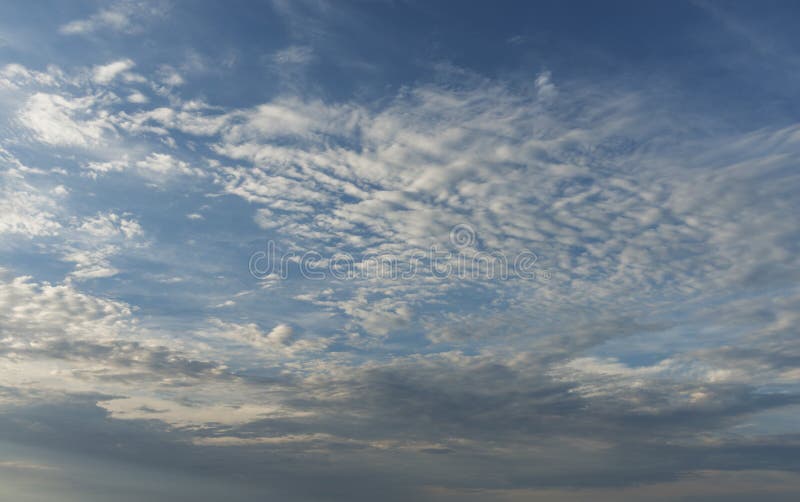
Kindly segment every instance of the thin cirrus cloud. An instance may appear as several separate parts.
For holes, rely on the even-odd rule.
[[[70,36],[90,35],[99,32],[115,32],[125,34],[134,34],[140,32],[148,20],[156,19],[165,12],[165,7],[159,3],[137,2],[117,2],[92,14],[85,18],[75,19],[61,25],[58,30],[61,35]]]
[[[284,28],[243,35],[249,21],[234,9],[230,34],[207,5],[191,15],[177,4],[157,15],[130,2],[64,20],[46,42],[57,48],[65,37],[92,50],[44,62],[20,55],[0,69],[2,200],[0,204],[0,362],[0,440],[16,446],[0,459],[0,476],[22,495],[52,497],[51,476],[77,476],[71,498],[97,501],[98,484],[80,472],[103,460],[121,500],[217,499],[221,492],[234,501],[274,495],[283,500],[622,500],[772,496],[789,500],[799,492],[797,430],[791,418],[798,408],[798,229],[798,124],[769,107],[720,107],[753,82],[727,81],[729,92],[709,94],[693,65],[655,52],[645,60],[593,33],[577,34],[558,57],[544,55],[535,44],[548,44],[507,19],[495,33],[489,14],[480,28],[514,70],[482,60],[481,51],[457,51],[473,43],[412,6],[342,7],[276,4],[252,17]],[[459,274],[460,258],[530,257],[528,274],[503,277]],[[308,251],[324,269],[345,254],[354,260],[353,276],[303,277],[298,261]],[[677,37],[669,15],[664,40],[679,40],[720,66],[741,64],[717,43]],[[252,261],[269,241],[287,259],[285,272],[253,274]],[[738,44],[731,24],[689,9],[711,39]],[[413,12],[434,38],[389,29],[385,21]],[[219,51],[189,36],[181,14],[226,42]],[[408,276],[371,274],[369,258],[388,255]],[[777,83],[762,82],[776,101],[795,98]],[[605,72],[592,65],[612,63],[633,67],[629,72]],[[403,53],[424,38],[428,52]],[[746,37],[765,37],[755,21]],[[630,44],[640,34],[623,23]],[[222,488],[197,492],[200,485],[215,482]],[[374,57],[371,50],[390,51],[389,60]],[[438,269],[423,256],[439,252]],[[147,477],[174,476],[145,487]],[[570,71],[573,56],[587,73]],[[147,43],[114,35],[135,33]]]

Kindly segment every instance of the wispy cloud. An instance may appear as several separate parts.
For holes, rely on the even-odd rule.
[[[118,2],[102,9],[86,18],[74,20],[60,26],[58,31],[63,35],[85,35],[105,31],[133,34],[141,31],[143,22],[156,18],[164,13],[165,9],[163,5],[145,2]]]

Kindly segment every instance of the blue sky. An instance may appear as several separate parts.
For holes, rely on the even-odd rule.
[[[796,500],[800,492],[800,396],[798,191],[800,40],[795,34],[798,5],[788,2],[379,2],[6,2],[0,8],[0,498],[25,501],[252,500],[318,501],[405,500]]]

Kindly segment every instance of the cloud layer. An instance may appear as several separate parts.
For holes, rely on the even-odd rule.
[[[127,499],[248,500],[260,496],[289,500],[691,500],[762,496],[790,499],[799,492],[800,444],[794,417],[800,405],[798,247],[800,124],[777,116],[738,117],[696,107],[698,85],[633,75],[581,74],[537,63],[520,72],[496,72],[440,56],[418,64],[422,77],[366,85],[386,65],[340,55],[353,48],[338,35],[366,14],[349,5],[342,11],[276,2],[271,11],[288,35],[248,60],[244,41],[227,53],[192,46],[167,57],[147,44],[100,52],[96,44],[146,33],[157,41],[172,9],[126,2],[67,16],[53,37],[92,47],[91,58],[65,57],[57,62],[20,58],[0,68],[0,254],[0,440],[14,446],[0,456],[0,476],[22,494],[51,493],[43,475],[82,479],[74,498],[102,492],[85,473],[101,467],[111,473],[110,491]],[[400,278],[368,273],[314,280],[303,274],[301,255],[312,252],[317,266],[330,267],[346,253],[359,272],[376,256],[416,273]],[[530,274],[508,278],[458,275],[459,258],[475,260],[528,253]],[[285,270],[254,276],[248,266],[269,242],[285,258]],[[360,76],[363,88],[318,87],[319,71],[338,76],[337,63]],[[251,89],[257,70],[281,81],[267,96]],[[502,50],[523,51],[530,38],[504,33]],[[143,484],[152,470],[170,473],[155,490]]]

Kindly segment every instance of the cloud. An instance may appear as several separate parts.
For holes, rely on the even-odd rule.
[[[78,279],[87,279],[105,277],[110,277],[120,272],[110,263],[111,258],[125,248],[147,246],[142,239],[144,233],[142,228],[137,221],[127,216],[122,217],[115,213],[106,213],[84,219],[69,236],[62,260],[75,263],[75,269],[69,276]]]
[[[205,335],[211,340],[229,340],[261,350],[264,357],[296,357],[309,353],[320,352],[328,345],[327,341],[319,337],[300,337],[296,335],[294,330],[290,325],[282,323],[275,326],[269,332],[265,332],[255,323],[242,324],[226,322],[219,319],[209,319],[213,329],[204,330]]]
[[[107,31],[128,34],[134,34],[141,31],[143,23],[164,15],[165,10],[163,5],[144,2],[118,2],[108,7],[100,10],[85,19],[76,19],[60,26],[58,31],[63,35],[87,35],[97,32]]]
[[[168,65],[163,65],[159,70],[159,78],[161,82],[165,85],[169,87],[174,87],[183,85],[185,82],[184,78],[181,75],[176,69]]]
[[[548,71],[544,71],[536,78],[535,83],[538,96],[543,99],[552,99],[557,95],[558,91],[556,87],[551,80],[551,73]]]
[[[302,46],[290,46],[286,48],[278,51],[271,56],[274,63],[283,65],[292,64],[307,64],[314,58],[314,52],[310,47]]]
[[[145,95],[137,91],[130,94],[127,98],[129,102],[137,104],[144,104],[150,101]]]
[[[39,141],[56,146],[76,146],[83,147],[99,144],[107,134],[113,134],[113,127],[100,117],[93,116],[92,109],[96,102],[95,98],[88,96],[81,98],[70,98],[59,95],[38,92],[28,98],[19,113],[19,119],[24,126],[31,130]]]
[[[191,167],[189,163],[166,153],[153,152],[140,160],[133,161],[129,159],[127,155],[120,159],[107,161],[94,161],[86,163],[84,168],[88,171],[87,175],[93,178],[113,172],[119,172],[129,170],[145,178],[155,182],[164,182],[179,176],[190,176],[201,177],[206,175],[203,169]]]
[[[177,174],[199,176],[203,174],[202,170],[190,167],[187,162],[177,159],[168,154],[160,153],[152,153],[146,159],[136,162],[136,166],[139,170],[161,176]]]
[[[57,86],[60,80],[63,76],[60,69],[53,65],[49,66],[46,72],[40,72],[29,69],[19,64],[12,63],[4,66],[0,70],[0,87],[4,87],[12,89],[17,89],[24,86],[32,85]]]
[[[124,31],[130,27],[131,23],[127,14],[119,11],[107,10],[103,10],[87,19],[72,21],[60,27],[59,30],[62,34],[67,35],[87,34],[100,29],[109,29],[115,31]]]
[[[121,74],[129,70],[135,66],[135,63],[129,59],[124,59],[109,63],[105,65],[95,66],[93,69],[93,73],[92,80],[96,83],[106,85],[109,83]]]
[[[266,339],[270,344],[285,345],[289,345],[293,337],[293,330],[290,325],[280,324],[276,326],[267,334]]]
[[[66,196],[63,186],[58,186],[52,189],[49,193],[34,186],[25,179],[25,175],[33,171],[22,163],[8,151],[0,147],[0,165],[2,169],[0,173],[0,178],[3,182],[0,191],[0,235],[9,234],[28,237],[35,237],[57,235],[62,228],[59,216],[58,202]]]
[[[104,214],[99,214],[94,217],[88,218],[82,222],[78,228],[78,231],[84,232],[92,237],[93,241],[113,239],[117,238],[128,239],[133,239],[143,235],[143,231],[138,222],[132,219],[121,217],[115,213],[108,213]]]
[[[21,461],[0,461],[0,469],[5,469],[17,471],[46,471],[57,470],[56,467],[44,464]]]
[[[452,70],[441,82],[412,84],[374,101],[282,96],[238,108],[182,99],[184,77],[170,65],[143,81],[124,79],[133,61],[120,60],[73,79],[7,65],[0,79],[22,104],[8,141],[33,161],[0,149],[4,186],[0,232],[11,242],[22,234],[38,255],[16,263],[56,279],[5,276],[0,284],[1,434],[36,444],[150,464],[197,469],[263,485],[276,483],[298,497],[352,500],[388,493],[401,500],[462,496],[519,497],[602,487],[640,489],[643,483],[678,483],[701,472],[796,468],[797,437],[760,426],[798,406],[797,263],[797,187],[798,125],[780,124],[751,131],[735,130],[718,117],[698,116],[667,98],[664,89],[633,89],[622,82],[575,82],[546,71],[513,83]],[[423,259],[414,278],[305,281],[297,277],[244,287],[247,257],[265,234],[287,251],[348,252],[358,258],[387,254],[406,264],[431,246],[458,254],[535,252],[549,279],[498,281],[438,277]],[[468,225],[476,235],[464,248],[448,238],[455,224]],[[310,57],[300,45],[275,60],[292,65]],[[120,95],[91,87],[95,83],[120,83]],[[148,82],[153,101],[129,98]],[[59,263],[29,264],[37,256]]]
[[[36,283],[26,276],[11,278],[5,271],[1,285],[3,303],[7,308],[0,321],[6,336],[4,343],[13,348],[17,343],[26,344],[53,336],[68,336],[78,338],[91,338],[99,340],[112,338],[122,330],[130,327],[131,307],[123,303],[104,299],[81,293],[72,286],[65,284]]]

